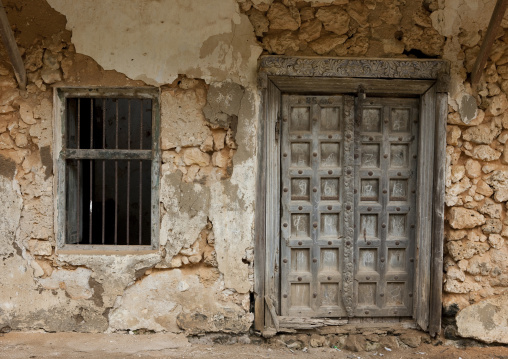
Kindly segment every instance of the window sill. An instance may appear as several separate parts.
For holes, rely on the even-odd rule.
[[[65,245],[65,246],[56,250],[56,254],[73,255],[75,254],[80,255],[136,255],[151,254],[158,253],[159,250],[147,245],[139,246],[131,246],[133,245],[125,246],[103,245]]]

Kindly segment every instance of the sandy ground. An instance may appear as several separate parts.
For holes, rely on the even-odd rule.
[[[383,349],[378,352],[365,352],[357,353],[329,348],[305,348],[301,350],[292,350],[286,347],[263,344],[204,345],[200,344],[190,344],[184,335],[165,334],[129,335],[118,334],[48,333],[29,333],[11,332],[0,337],[0,359],[7,358],[11,359],[26,358],[110,358],[114,359],[125,358],[131,359],[136,358],[204,358],[208,359],[217,358],[305,358],[309,359],[336,358],[356,359],[361,358],[436,358],[443,359],[450,358],[459,359],[508,358],[508,346],[501,346],[457,348],[450,341],[440,345],[422,344],[417,349],[411,348]]]

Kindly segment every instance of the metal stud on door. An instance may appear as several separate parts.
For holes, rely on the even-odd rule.
[[[352,275],[348,277],[350,284],[344,286],[344,273],[348,263],[352,274],[353,200],[352,188],[353,184],[353,98],[348,96],[293,96],[285,95],[283,99],[283,119],[281,129],[281,187],[281,314],[288,316],[311,317],[341,317],[352,313],[352,308],[346,308],[348,303],[352,304]]]
[[[418,105],[418,99],[386,98],[368,98],[357,105],[358,116],[355,137],[355,212],[355,316],[363,317],[382,316],[411,316],[415,252],[416,192],[416,172]]]

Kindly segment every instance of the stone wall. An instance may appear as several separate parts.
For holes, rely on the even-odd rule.
[[[58,154],[54,152],[54,137],[60,132],[53,127],[53,86],[143,87],[155,80],[133,80],[114,70],[106,70],[92,58],[76,51],[73,34],[65,29],[66,17],[54,11],[45,0],[4,2],[27,70],[28,82],[26,91],[19,90],[5,49],[0,46],[0,186],[1,190],[0,221],[0,329],[42,329],[48,331],[167,331],[194,334],[207,332],[246,333],[252,325],[253,315],[250,311],[250,292],[253,282],[253,219],[255,136],[255,93],[244,76],[236,82],[223,79],[221,70],[211,71],[207,76],[208,82],[169,70],[163,75],[172,81],[160,83],[161,137],[162,160],[160,184],[160,250],[150,253],[110,255],[60,252],[56,247],[55,206],[55,167]],[[220,20],[208,19],[209,24]]]
[[[248,16],[254,27],[258,39],[266,53],[295,56],[330,56],[353,57],[399,57],[403,56],[436,57],[442,56],[445,38],[434,29],[430,17],[431,12],[437,9],[437,2],[429,1],[413,1],[409,2],[368,0],[368,1],[347,0],[325,1],[298,1],[288,0],[271,2],[265,1],[238,0],[241,8]]]
[[[252,323],[251,305],[256,154],[256,137],[260,103],[256,81],[258,55],[437,58],[450,60],[451,72],[447,142],[447,157],[444,313],[447,317],[445,333],[505,343],[508,336],[500,329],[506,316],[508,281],[508,219],[506,202],[508,198],[508,35],[508,21],[504,20],[478,89],[471,89],[468,79],[493,8],[495,0],[415,1],[371,0],[274,1],[270,0],[210,0],[204,12],[198,0],[175,6],[163,1],[148,1],[139,7],[135,1],[111,1],[91,0],[78,6],[61,0],[4,0],[28,73],[27,91],[19,91],[4,48],[0,47],[0,189],[0,327],[57,331],[122,331],[129,330],[244,333]],[[137,255],[91,255],[60,253],[55,249],[53,86],[156,86],[160,88],[162,160],[160,198],[161,212],[160,251]],[[112,11],[123,15],[110,19]]]
[[[507,342],[507,332],[499,333],[507,317],[502,308],[508,303],[502,294],[508,292],[508,248],[504,243],[508,235],[508,218],[506,214],[508,195],[508,100],[508,77],[506,73],[508,68],[508,31],[504,29],[495,43],[482,79],[476,91],[469,90],[469,83],[465,81],[466,90],[471,96],[474,115],[468,118],[451,109],[448,119],[447,134],[447,159],[448,167],[446,188],[447,222],[446,228],[444,302],[445,315],[454,315],[458,310],[458,335],[478,338],[487,341]],[[461,47],[465,70],[470,73],[475,55],[478,51],[478,44],[464,43]],[[490,306],[489,310],[481,310],[486,305]]]
[[[508,31],[508,21],[503,21],[503,28],[495,43],[481,82],[476,90],[471,89],[468,79],[494,6],[495,1],[456,1],[452,2],[424,1],[405,2],[376,0],[368,1],[345,0],[308,2],[287,0],[278,1],[238,0],[241,8],[249,17],[264,53],[297,56],[318,56],[440,58],[450,60],[451,74],[447,136],[446,229],[444,271],[444,312],[451,320],[445,320],[447,334],[471,337],[490,342],[496,341],[506,343],[508,337],[502,327],[507,315],[502,307],[508,304],[503,293],[508,293],[508,248],[503,244],[508,235],[508,219],[506,215],[508,195],[508,101]],[[467,307],[458,317],[458,334],[455,325],[455,314]]]

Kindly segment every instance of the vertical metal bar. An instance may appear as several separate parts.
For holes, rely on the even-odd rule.
[[[102,244],[105,244],[105,160],[103,160],[102,163]],[[102,144],[102,148],[105,149],[105,145],[106,123],[106,101],[104,98],[102,102],[103,112],[103,125]]]
[[[130,196],[130,160],[128,160],[127,163],[127,189],[126,214],[127,218],[126,225],[126,237],[127,245],[129,245],[129,225],[130,227],[129,218]],[[128,111],[127,124],[128,130],[127,128],[128,134],[128,148],[130,151],[130,134],[131,112],[131,99],[128,99]]]
[[[89,213],[89,244],[92,244],[92,221],[93,201],[93,165],[93,160],[90,159],[89,167],[90,169],[89,180],[90,178],[89,189],[90,204]],[[93,149],[93,99],[90,99],[90,149]]]
[[[80,208],[81,204],[80,187],[80,177],[81,173],[80,172],[81,161],[79,158],[77,161],[77,217],[77,244],[79,244],[81,238],[80,233]],[[78,102],[77,127],[77,148],[80,149],[80,98],[78,98]]]
[[[119,161],[115,160],[115,225],[114,244],[117,245],[117,241],[118,218],[118,162]],[[119,114],[118,103],[118,99],[116,99],[116,112],[115,119],[116,117],[115,142],[115,148],[118,149],[118,118]]]
[[[142,174],[143,164],[141,159],[139,162],[140,166],[139,173],[139,224],[139,232],[138,236],[139,244],[140,246],[142,243]],[[140,103],[140,149],[143,149],[143,100],[141,100]]]

